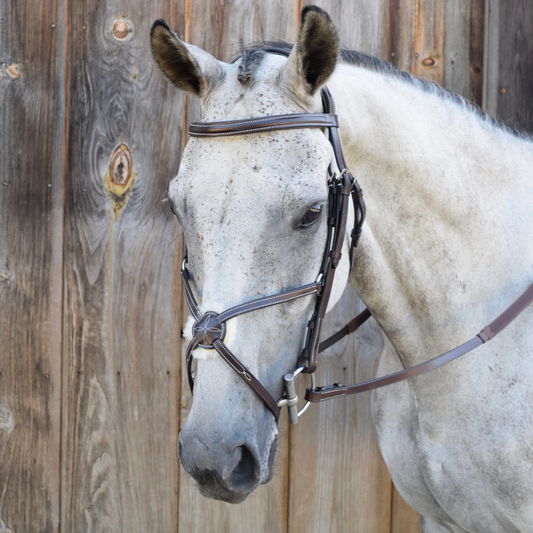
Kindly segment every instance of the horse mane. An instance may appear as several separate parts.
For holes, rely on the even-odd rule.
[[[526,140],[533,140],[533,135],[524,130],[518,130],[499,121],[483,110],[476,104],[457,94],[447,90],[431,80],[417,77],[405,71],[397,69],[389,62],[367,54],[342,47],[340,51],[340,58],[342,63],[359,67],[390,76],[410,84],[428,93],[436,95],[447,101],[453,102],[462,107],[465,111],[473,113],[483,122],[491,126]],[[290,52],[294,44],[282,41],[260,41],[243,47],[234,60],[241,56],[243,57],[239,70],[239,81],[243,75],[247,80],[257,68],[258,64],[262,58],[257,55],[262,48],[267,47],[276,48]]]

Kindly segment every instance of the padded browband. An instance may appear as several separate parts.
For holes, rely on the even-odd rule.
[[[194,137],[211,137],[243,135],[253,133],[276,131],[281,129],[312,128],[337,128],[338,124],[337,115],[329,113],[301,113],[299,114],[288,114],[246,119],[216,122],[195,122],[190,124],[189,130],[189,134]]]

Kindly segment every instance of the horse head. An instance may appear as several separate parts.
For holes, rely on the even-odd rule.
[[[184,151],[179,172],[169,186],[169,200],[187,242],[190,285],[202,313],[217,313],[261,297],[277,294],[315,281],[322,262],[327,235],[328,213],[328,170],[334,153],[321,128],[287,130],[217,138],[191,138]],[[316,7],[304,8],[298,39],[288,58],[258,49],[247,50],[233,65],[221,62],[199,48],[182,42],[163,20],[154,22],[151,35],[152,52],[164,75],[181,90],[200,98],[204,123],[295,113],[322,112],[320,89],[334,72],[339,47],[336,32],[328,15]],[[183,466],[205,496],[234,503],[242,502],[257,486],[271,480],[278,439],[277,420],[259,397],[215,351],[197,347],[192,354],[196,364],[193,404],[179,439],[179,455]],[[283,375],[295,369],[315,302],[314,295],[242,315],[227,321],[224,342],[249,371],[253,373],[275,399],[283,396]],[[346,238],[343,257],[339,265],[329,304],[330,308],[337,301],[350,274]]]

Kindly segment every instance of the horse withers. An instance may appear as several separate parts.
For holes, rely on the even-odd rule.
[[[288,58],[252,47],[233,64],[220,63],[205,51],[180,41],[164,21],[157,21],[152,28],[152,51],[162,71],[180,89],[201,98],[204,123],[323,111],[320,89],[327,83],[337,107],[340,137],[347,162],[365,192],[368,218],[350,270],[347,234],[328,305],[334,305],[349,280],[378,322],[394,349],[384,350],[377,373],[381,375],[419,364],[468,340],[512,303],[533,281],[533,145],[529,139],[505,129],[460,98],[430,83],[396,71],[388,64],[355,52],[340,52],[336,32],[327,14],[313,6],[304,8],[298,39]],[[533,348],[532,309],[528,308],[492,342],[429,374],[376,391],[372,398],[373,419],[380,449],[401,496],[423,516],[423,532],[533,532]],[[319,128],[298,128],[210,138],[192,138],[186,146],[178,175],[171,183],[168,197],[187,241],[190,285],[201,312],[221,313],[232,307],[313,283],[321,266],[328,233],[328,170],[335,159],[330,142]],[[193,406],[180,436],[179,452],[182,464],[205,496],[235,503],[242,501],[259,485],[270,481],[278,437],[274,413],[216,351],[199,347],[192,352],[196,365]],[[294,371],[314,308],[314,297],[304,297],[244,314],[227,321],[224,343],[275,399],[283,395],[283,375]]]

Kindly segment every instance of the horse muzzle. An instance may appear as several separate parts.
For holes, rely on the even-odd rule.
[[[276,432],[273,438],[263,451],[259,446],[250,439],[245,443],[241,440],[230,443],[221,442],[217,438],[217,432],[213,432],[213,438],[195,434],[194,429],[189,430],[186,426],[180,434],[178,446],[179,457],[182,465],[186,471],[193,479],[204,497],[237,504],[243,501],[261,484],[267,483],[273,475],[273,462],[277,447],[278,437]]]

